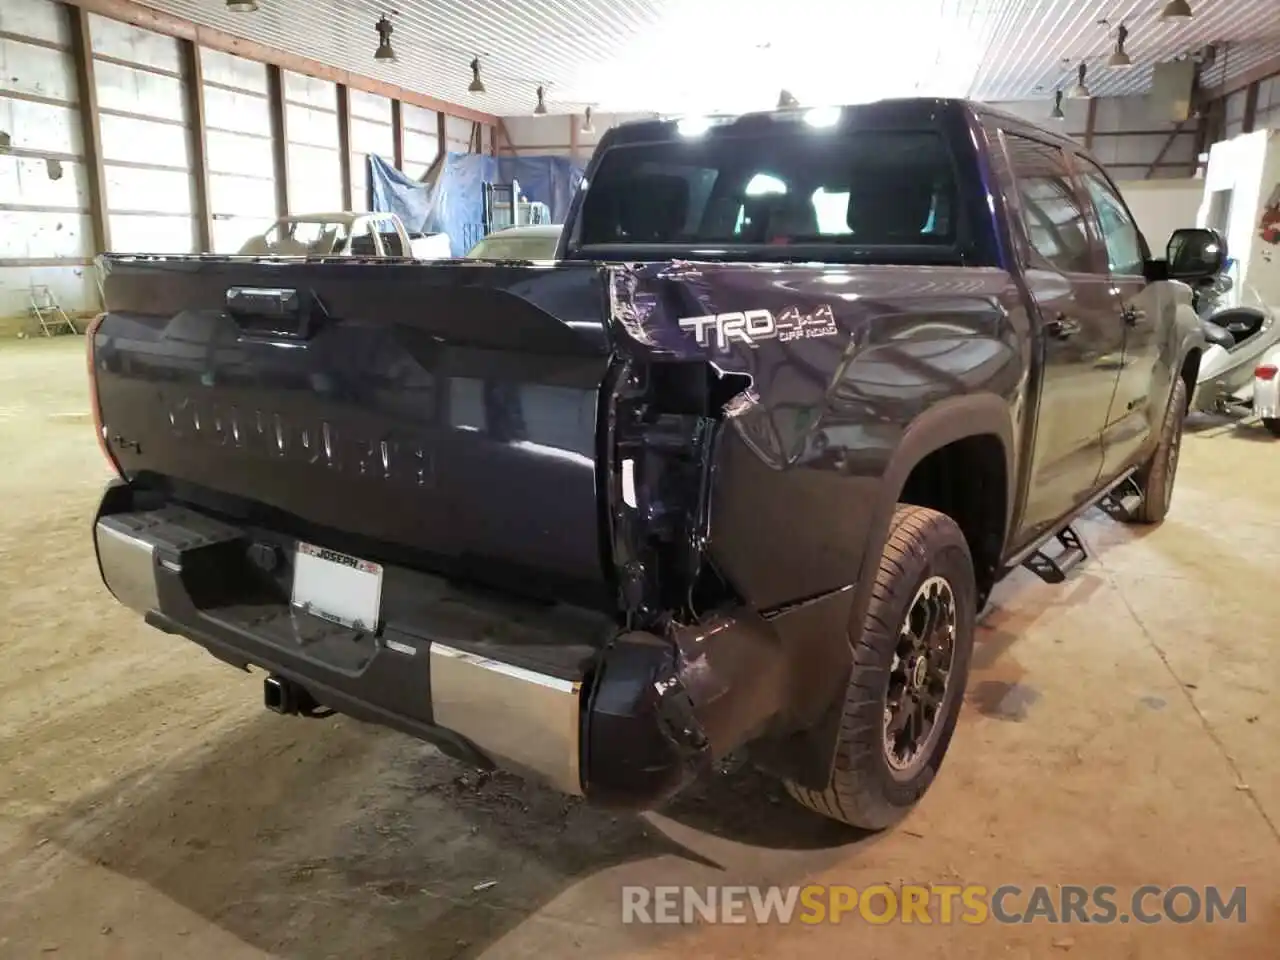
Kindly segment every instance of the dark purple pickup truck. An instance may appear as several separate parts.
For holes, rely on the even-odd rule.
[[[1076,142],[965,101],[901,100],[844,108],[625,125],[605,134],[570,213],[555,263],[109,256],[104,314],[90,345],[100,440],[119,476],[105,492],[93,529],[102,576],[113,594],[161,631],[193,640],[230,664],[264,670],[266,706],[285,714],[347,713],[433,741],[456,757],[526,771],[587,800],[639,808],[659,803],[730,750],[782,778],[799,801],[844,822],[881,829],[909,810],[936,776],[960,711],[977,615],[999,577],[1022,563],[1054,582],[1085,557],[1070,522],[1098,502],[1125,520],[1159,522],[1169,507],[1187,395],[1203,345],[1186,283],[1216,273],[1226,253],[1212,232],[1178,231],[1167,259],[1154,259],[1112,181]]]

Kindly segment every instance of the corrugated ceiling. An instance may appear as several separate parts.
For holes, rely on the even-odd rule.
[[[1089,63],[1089,85],[1096,95],[1143,93],[1150,81],[1151,64],[1216,44],[1220,50],[1204,81],[1213,86],[1280,56],[1280,0],[1190,0],[1197,16],[1187,23],[1164,24],[1157,19],[1165,0],[678,0],[395,0],[384,5],[368,0],[260,0],[258,13],[230,13],[221,0],[146,0],[149,6],[220,30],[497,115],[531,113],[536,85],[545,85],[550,112],[573,112],[590,103],[604,110],[731,110],[772,106],[783,86],[805,103],[846,102],[917,93],[1006,100],[1045,96],[1074,79],[1075,63]],[[374,61],[376,18],[393,9],[397,64]],[[1121,20],[1130,30],[1127,48],[1136,66],[1125,71],[1103,67]],[[483,97],[468,94],[471,55],[479,54],[488,91]]]

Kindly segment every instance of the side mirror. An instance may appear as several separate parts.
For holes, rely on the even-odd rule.
[[[1168,278],[1193,282],[1210,278],[1222,272],[1228,261],[1227,241],[1217,231],[1201,228],[1185,228],[1174,231],[1169,241],[1166,252],[1167,274]]]

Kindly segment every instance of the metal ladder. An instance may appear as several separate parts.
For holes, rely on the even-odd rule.
[[[76,335],[81,332],[63,309],[50,289],[47,285],[33,285],[30,290],[30,314],[38,324],[44,336],[51,337],[60,332],[69,332]]]

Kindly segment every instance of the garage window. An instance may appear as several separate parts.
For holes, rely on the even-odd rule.
[[[953,246],[957,239],[955,178],[944,138],[932,131],[871,131],[836,137],[800,137],[784,132],[772,135],[710,137],[706,139],[616,146],[607,151],[595,172],[582,209],[579,242],[582,246],[630,244],[711,244],[742,245],[837,244],[864,246]]]

